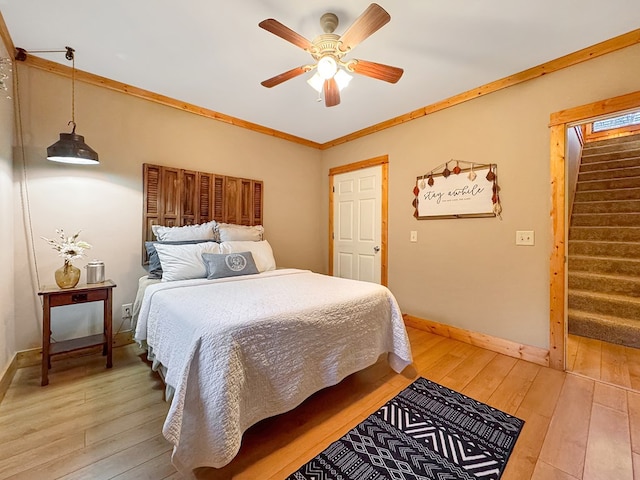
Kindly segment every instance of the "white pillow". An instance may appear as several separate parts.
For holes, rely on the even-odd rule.
[[[181,226],[175,227],[171,227],[152,225],[152,231],[158,240],[163,241],[203,240],[214,239],[214,230],[216,223],[214,220],[203,224]]]
[[[202,257],[202,253],[220,253],[220,248],[218,243],[212,242],[204,242],[195,244],[155,244],[156,251],[160,260],[163,272],[162,277],[162,282],[200,278],[204,278],[207,276],[206,267]]]
[[[225,241],[259,241],[263,240],[264,229],[262,225],[251,226],[247,226],[232,224],[219,223],[216,227],[219,236],[218,241],[222,242]]]
[[[276,269],[276,263],[274,258],[272,249],[268,241],[265,240],[261,241],[228,241],[220,243],[220,253],[232,253],[251,252],[257,268],[259,272],[262,272]]]

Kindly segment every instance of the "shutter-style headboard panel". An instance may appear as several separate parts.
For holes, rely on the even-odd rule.
[[[142,254],[143,264],[148,263],[144,242],[153,240],[152,225],[179,226],[202,223],[213,220],[220,222],[244,225],[261,225],[263,221],[263,181],[248,179],[149,164],[143,164],[143,193],[144,197],[143,210]]]

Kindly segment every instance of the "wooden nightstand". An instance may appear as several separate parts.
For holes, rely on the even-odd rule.
[[[103,345],[103,353],[107,358],[106,368],[112,368],[112,289],[117,286],[109,279],[101,283],[93,284],[82,284],[72,289],[61,289],[57,287],[44,287],[38,294],[43,296],[43,321],[42,362],[42,373],[41,386],[48,385],[48,372],[51,367],[51,357],[59,354],[83,349],[99,345]],[[51,343],[51,308],[95,301],[103,301],[104,308],[103,313],[104,333]]]

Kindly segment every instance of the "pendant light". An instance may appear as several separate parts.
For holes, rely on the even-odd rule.
[[[95,151],[84,142],[84,137],[75,133],[76,128],[75,117],[75,60],[74,49],[70,47],[65,47],[66,51],[65,58],[72,61],[72,119],[67,125],[72,125],[72,129],[71,133],[59,133],[60,139],[56,142],[47,148],[47,160],[64,163],[88,165],[91,164],[99,164],[98,155]]]

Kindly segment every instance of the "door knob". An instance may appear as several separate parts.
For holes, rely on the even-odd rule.
[[[377,253],[380,251],[380,247],[379,246],[375,246],[374,248],[374,252]]]

